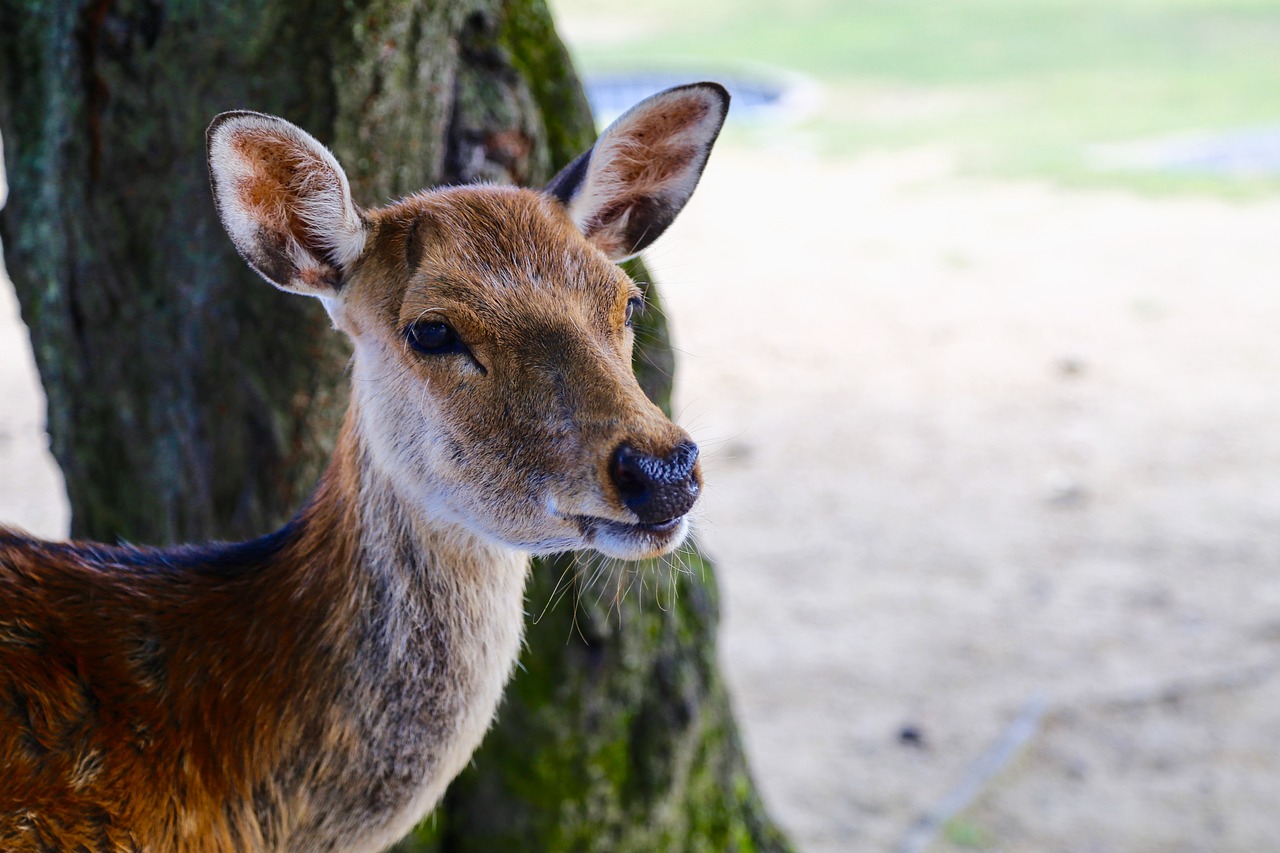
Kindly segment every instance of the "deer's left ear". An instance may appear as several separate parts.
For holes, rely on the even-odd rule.
[[[260,275],[283,290],[325,298],[336,295],[349,268],[365,249],[369,229],[351,197],[347,177],[333,155],[311,135],[281,118],[248,111],[236,111],[217,115],[207,131],[209,166],[215,203],[222,222],[240,254]]]
[[[727,114],[730,95],[716,83],[699,83],[668,89],[637,104],[606,129],[592,148],[568,165],[548,185],[544,191],[561,201],[582,233],[611,259],[621,260],[643,250],[665,230],[688,201],[700,177]]]

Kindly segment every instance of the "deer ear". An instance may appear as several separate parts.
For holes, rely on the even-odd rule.
[[[612,259],[621,260],[643,250],[665,230],[691,197],[728,112],[729,94],[716,83],[699,83],[673,88],[647,98],[622,115],[600,136],[595,145],[560,172],[544,190],[561,202],[585,236]]]
[[[366,221],[352,202],[347,178],[333,155],[312,136],[281,118],[246,111],[218,114],[207,131],[208,158],[214,199],[220,218],[238,251],[254,270],[280,289],[316,296],[335,296],[351,264],[363,253],[368,234]]]

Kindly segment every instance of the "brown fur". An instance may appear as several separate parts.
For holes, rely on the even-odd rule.
[[[319,725],[311,708],[334,678],[330,668],[357,601],[358,574],[347,571],[354,562],[355,509],[344,497],[352,472],[346,449],[337,456],[314,501],[276,551],[242,563],[210,565],[198,555],[119,547],[41,543],[10,533],[0,534],[0,767],[0,850],[230,850],[264,846],[253,800],[283,759],[315,740]]]
[[[311,500],[285,529],[252,543],[168,549],[43,542],[0,528],[0,851],[378,850],[395,841],[435,803],[484,735],[519,648],[527,553],[593,547],[624,558],[657,555],[679,544],[701,476],[695,464],[664,488],[690,489],[675,518],[645,521],[627,500],[613,460],[622,445],[661,462],[689,439],[643,395],[630,370],[633,335],[625,320],[637,289],[555,198],[526,189],[462,188],[422,194],[368,213],[354,208],[337,161],[304,132],[271,117],[243,113],[220,116],[210,131],[215,200],[234,243],[254,267],[281,288],[318,296],[354,345],[352,403],[333,458]],[[681,166],[662,155],[633,178],[662,183],[661,173],[691,190],[714,133]],[[418,322],[447,323],[466,346],[444,355],[415,351],[406,334]],[[611,177],[596,206],[649,198]],[[711,95],[695,91],[667,99],[673,113],[699,108]],[[641,114],[620,137],[664,132]]]
[[[314,249],[317,243],[308,224],[293,204],[301,183],[316,173],[315,157],[307,157],[305,152],[285,147],[283,138],[242,133],[233,135],[230,143],[240,155],[257,166],[253,174],[238,183],[236,190],[244,207],[252,211],[262,220],[277,220],[282,224],[278,235],[295,234],[302,236],[303,245]]]

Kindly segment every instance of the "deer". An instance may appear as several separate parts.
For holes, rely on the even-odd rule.
[[[315,137],[281,118],[248,111],[220,113],[206,132],[214,206],[234,246],[253,271],[282,291],[318,298],[353,347],[350,403],[331,459],[311,496],[284,528],[249,542],[161,547],[47,541],[0,526],[0,849],[8,851],[377,851],[396,842],[433,809],[489,729],[521,648],[529,556],[583,549],[626,560],[663,555],[682,544],[703,485],[698,446],[641,391],[631,367],[634,316],[644,296],[618,264],[654,241],[681,211],[698,183],[728,110],[728,93],[716,83],[698,83],[665,90],[634,105],[542,189],[476,184],[425,190],[379,208],[357,207],[340,163]]]

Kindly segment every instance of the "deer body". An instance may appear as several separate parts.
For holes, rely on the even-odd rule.
[[[29,837],[0,835],[0,849],[55,837],[108,849],[380,849],[403,836],[440,795],[479,744],[519,649],[527,557],[405,512],[386,484],[355,466],[361,452],[350,429],[312,504],[290,526],[246,546],[168,551],[46,544],[0,537],[0,558],[19,583],[4,586],[0,648],[32,693],[1,736],[9,782],[0,784],[0,808],[35,814]],[[26,776],[28,788],[20,792],[3,787]]]
[[[0,527],[0,850],[380,850],[401,837],[434,805],[483,739],[519,651],[528,554],[589,547],[626,559],[662,553],[681,542],[700,484],[695,447],[641,393],[629,368],[634,287],[613,263],[658,235],[693,190],[728,103],[719,87],[705,84],[668,91],[637,106],[544,192],[482,186],[424,193],[369,212],[352,205],[340,167],[316,141],[279,119],[248,113],[223,114],[209,130],[215,200],[229,233],[246,260],[277,287],[318,297],[354,344],[352,402],[332,461],[308,504],[280,531],[249,543],[166,549],[41,542]]]

